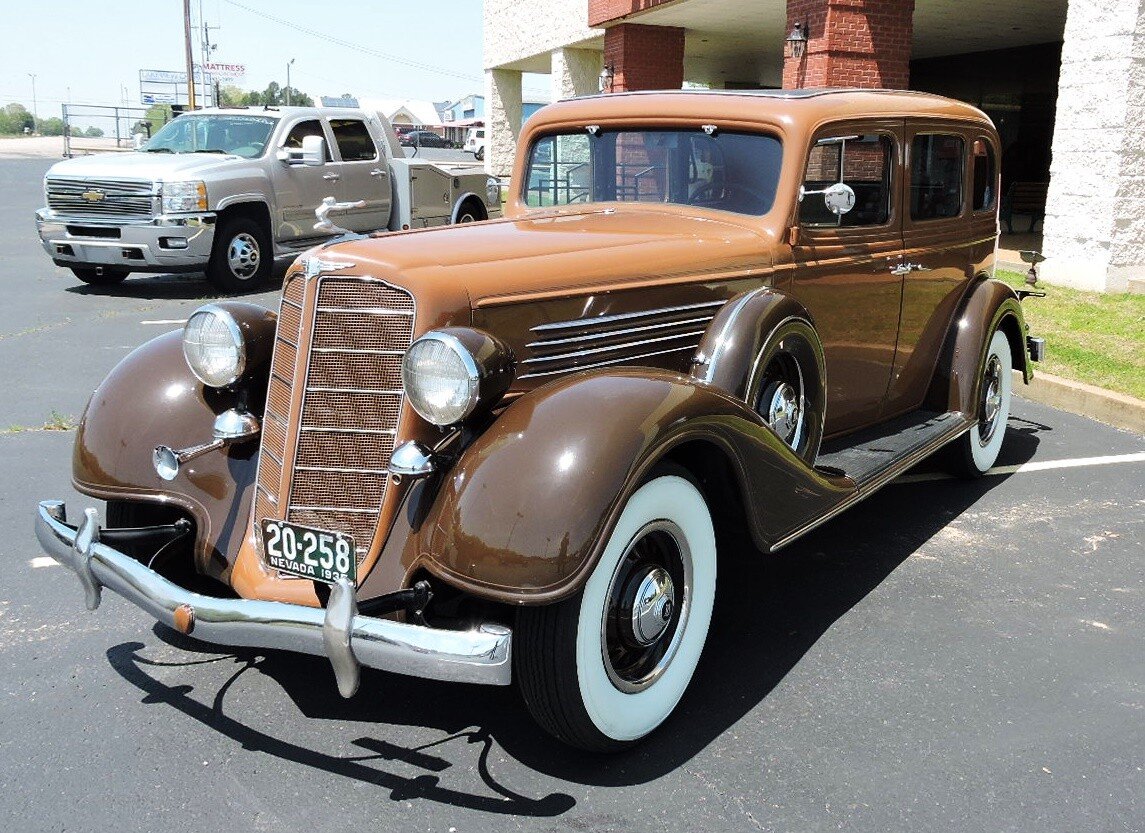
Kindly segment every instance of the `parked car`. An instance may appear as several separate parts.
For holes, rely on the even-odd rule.
[[[221,644],[265,646],[327,656],[344,697],[359,689],[360,665],[429,678],[501,685],[516,681],[535,720],[565,742],[591,750],[624,749],[665,722],[688,686],[706,641],[722,562],[752,553],[716,550],[720,527],[745,524],[762,553],[786,547],[938,450],[967,477],[987,472],[1005,440],[1014,368],[1028,382],[1043,342],[1029,337],[1016,292],[991,278],[997,230],[998,136],[988,117],[967,104],[913,92],[802,91],[617,93],[547,106],[523,128],[504,220],[338,243],[308,252],[287,274],[278,314],[246,303],[216,303],[198,309],[183,328],[136,349],[96,390],[77,432],[72,482],[81,493],[108,501],[106,526],[91,508],[73,526],[59,501],[40,503],[36,530],[46,551],[78,574],[93,609],[107,586],[182,633]]]
[[[463,148],[465,152],[473,153],[477,161],[483,161],[485,154],[485,128],[469,128]]]
[[[44,249],[57,265],[67,267],[83,282],[99,285],[119,283],[132,273],[204,271],[217,288],[227,292],[250,290],[267,279],[274,257],[294,256],[338,231],[332,223],[314,224],[315,209],[326,199],[343,204],[339,222],[351,231],[399,230],[500,216],[499,186],[495,180],[451,166],[407,159],[389,122],[379,114],[341,108],[298,108],[204,110],[183,114],[166,125],[136,153],[95,155],[56,163],[45,176],[46,207],[37,212],[37,226]]]
[[[444,148],[450,147],[450,143],[444,138],[433,131],[425,130],[416,130],[405,133],[401,140],[402,145],[408,147],[421,147]]]

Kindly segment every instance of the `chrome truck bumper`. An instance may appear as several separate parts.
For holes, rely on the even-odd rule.
[[[358,615],[352,585],[348,582],[333,587],[326,609],[277,602],[243,599],[218,599],[187,591],[128,556],[100,542],[96,510],[88,508],[78,529],[67,524],[65,507],[62,501],[41,501],[37,509],[36,536],[47,554],[76,573],[85,591],[87,607],[92,611],[100,604],[102,587],[109,588],[172,628],[210,643],[287,650],[328,657],[333,667],[341,695],[351,697],[359,687],[360,665],[404,674],[440,680],[507,686],[511,681],[511,629],[491,623],[466,632],[432,628]]]
[[[203,270],[209,260],[213,245],[216,217],[214,213],[155,217],[149,220],[101,218],[91,219],[58,216],[47,208],[36,211],[36,224],[43,248],[56,264],[62,266],[112,266],[134,272],[150,272]]]

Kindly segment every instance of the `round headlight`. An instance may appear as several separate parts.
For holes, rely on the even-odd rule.
[[[475,409],[479,400],[481,374],[472,355],[454,335],[435,331],[422,336],[406,352],[402,366],[403,383],[411,405],[419,415],[435,426],[448,426],[461,421]]]
[[[219,388],[232,384],[243,374],[246,364],[246,348],[241,329],[235,319],[228,311],[213,305],[207,305],[194,312],[184,327],[183,342],[183,352],[190,370],[200,381],[209,386]]]

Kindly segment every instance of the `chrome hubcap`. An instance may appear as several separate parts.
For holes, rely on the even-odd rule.
[[[1000,359],[995,355],[991,355],[984,372],[982,401],[980,409],[979,434],[981,442],[985,444],[989,442],[997,428],[998,418],[1002,408],[1002,371]]]
[[[607,673],[614,686],[624,692],[636,692],[653,684],[670,665],[678,649],[689,614],[692,573],[691,555],[682,532],[676,524],[667,520],[659,520],[646,525],[632,540],[614,572],[602,624],[601,647]]]
[[[260,260],[260,253],[258,244],[251,234],[240,233],[231,240],[228,249],[228,262],[231,272],[238,278],[247,279],[255,275],[258,271]]]
[[[797,443],[803,415],[798,392],[788,383],[782,382],[771,386],[769,399],[766,403],[766,417],[770,426],[788,445],[794,447]]]

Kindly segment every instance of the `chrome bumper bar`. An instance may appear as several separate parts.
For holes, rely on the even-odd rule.
[[[498,624],[484,624],[474,631],[443,630],[358,615],[353,586],[347,581],[333,587],[326,609],[277,602],[245,599],[218,599],[187,591],[128,556],[100,542],[96,510],[88,508],[78,529],[68,525],[63,501],[41,501],[37,510],[36,536],[47,554],[76,573],[84,589],[89,611],[99,606],[103,586],[112,590],[172,628],[210,643],[287,650],[328,657],[333,667],[341,695],[351,697],[359,687],[360,665],[404,674],[440,680],[507,686],[511,681],[511,630]]]

